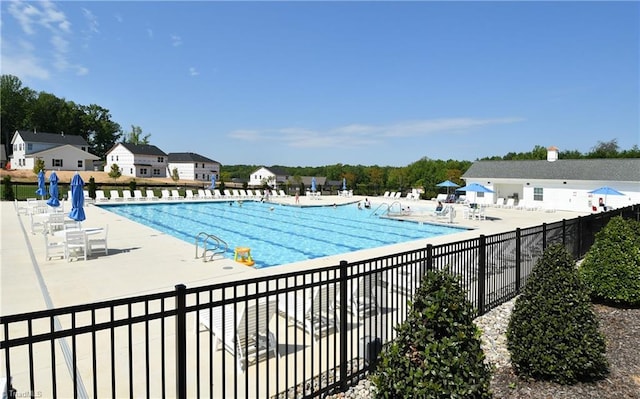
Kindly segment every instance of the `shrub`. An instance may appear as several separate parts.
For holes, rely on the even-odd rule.
[[[473,323],[474,311],[455,277],[445,272],[428,272],[417,291],[406,321],[397,327],[398,336],[394,341],[385,345],[380,355],[378,365],[371,378],[377,389],[376,397],[385,398],[491,398],[489,387],[491,372],[489,366],[484,363],[484,354],[480,345],[480,331]]]
[[[575,261],[562,245],[555,245],[546,249],[536,264],[522,293],[517,299],[507,329],[507,346],[510,352],[513,366],[518,375],[565,384],[600,379],[608,373],[608,365],[605,356],[605,343],[603,335],[598,331],[598,323],[590,301],[587,288],[581,280],[575,267]]]
[[[3,177],[2,181],[3,191],[2,189],[3,196],[3,200],[12,201],[15,199],[15,195],[13,189],[13,185],[11,181],[11,176],[7,175]]]
[[[591,296],[594,301],[617,305],[636,307],[640,306],[640,222],[620,217],[613,217],[601,231],[596,234],[596,240],[593,246],[589,250],[579,268],[580,274],[590,291]]]

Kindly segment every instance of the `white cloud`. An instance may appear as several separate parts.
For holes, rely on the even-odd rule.
[[[2,57],[3,61],[3,73],[13,68],[24,68],[14,72],[19,76],[49,79],[52,75],[47,66],[52,65],[61,72],[70,70],[80,75],[88,73],[88,69],[81,65],[75,64],[69,61],[69,55],[71,51],[71,45],[69,39],[72,35],[71,23],[63,12],[57,9],[56,4],[50,1],[33,2],[15,1],[8,6],[9,13],[17,22],[25,35],[20,38],[20,49],[13,49],[5,44],[13,39],[3,35]],[[51,48],[40,48],[35,44],[42,29],[48,35]],[[51,54],[51,59],[45,59],[47,54]],[[97,30],[97,24],[91,28]],[[85,17],[92,14],[85,13]]]
[[[176,47],[181,46],[183,42],[182,41],[181,37],[176,35],[171,35],[171,38],[172,46]]]
[[[190,66],[189,71],[190,76],[198,76],[199,74],[199,73],[196,69],[195,67],[191,67]]]
[[[282,145],[294,148],[333,148],[338,149],[375,146],[387,142],[391,145],[391,138],[402,138],[451,133],[467,133],[479,127],[515,123],[522,121],[524,119],[513,117],[504,118],[456,118],[409,121],[404,121],[388,125],[377,125],[351,124],[323,130],[317,130],[297,127],[263,130],[238,130],[230,132],[227,136],[233,139],[255,143],[266,142],[277,142]]]
[[[154,37],[154,33],[152,29],[151,28],[147,28],[147,34],[149,38],[153,38]]]

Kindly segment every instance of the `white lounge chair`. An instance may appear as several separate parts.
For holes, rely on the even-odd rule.
[[[205,199],[206,197],[206,195],[204,189],[198,189],[198,193],[197,195],[198,199]]]
[[[158,200],[159,198],[155,196],[155,195],[154,191],[149,189],[150,190],[146,190],[146,199],[149,200]]]
[[[238,369],[243,372],[247,369],[249,363],[258,361],[261,355],[269,356],[270,352],[277,356],[277,341],[275,335],[270,331],[268,326],[276,313],[276,301],[252,300],[245,303],[232,304],[199,311],[199,322],[214,335],[214,351],[221,343],[225,350],[236,357]]]
[[[215,189],[214,188],[213,193],[214,198],[218,198],[216,199],[222,198],[222,194],[219,189]],[[205,194],[207,191],[208,190],[205,190]]]
[[[228,189],[226,189],[222,192],[224,192],[224,198],[228,199],[233,198],[233,196],[230,190]]]
[[[104,191],[102,190],[96,190],[96,202],[104,202],[109,200],[105,195]]]
[[[132,195],[131,194],[130,190],[126,189],[124,189],[122,194],[122,198],[127,201],[133,201],[134,199]]]
[[[212,199],[217,198],[215,194],[209,189],[205,189],[204,192],[204,198],[208,199]],[[219,190],[214,190],[217,191],[218,191],[218,195],[219,194]]]
[[[164,200],[171,200],[172,198],[171,194],[170,194],[169,190],[165,189],[161,190],[161,199]]]
[[[379,314],[379,308],[374,283],[375,275],[366,275],[358,278],[352,285],[351,295],[348,299],[349,305],[348,311],[359,319],[363,319],[375,315]]]
[[[141,191],[141,190],[136,189],[135,191],[134,189],[134,199],[140,201],[146,200],[146,199],[143,195]]]
[[[390,196],[390,192],[388,191],[386,191],[383,196],[383,198],[389,198]]]
[[[177,189],[172,189],[171,192],[171,199],[177,200],[181,200],[185,198],[183,197],[182,197]]]
[[[279,190],[279,197],[283,197],[281,198],[287,197],[287,195],[284,190]]]
[[[110,190],[110,195],[109,199],[112,201],[122,201],[122,197],[120,197],[119,192],[118,190]]]
[[[513,198],[508,198],[505,203],[504,208],[512,208],[514,207],[515,199]]]
[[[192,190],[190,189],[186,189],[185,192],[185,198],[189,200],[193,200],[197,197],[195,197]]]
[[[311,335],[315,341],[332,331],[337,331],[339,327],[339,319],[335,304],[336,292],[336,284],[327,284],[329,285],[318,286],[280,295],[278,299],[278,306],[279,312],[298,327]]]

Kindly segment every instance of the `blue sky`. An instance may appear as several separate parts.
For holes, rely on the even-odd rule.
[[[316,166],[340,163],[347,164],[404,166],[421,158],[471,160],[487,156],[530,151],[535,145],[587,152],[599,142],[617,139],[622,150],[640,144],[640,2],[166,2],[162,1],[98,2],[2,1],[1,72],[18,76],[25,86],[85,105],[97,104],[110,110],[113,119],[127,132],[136,124],[164,152],[195,152],[225,164]]]

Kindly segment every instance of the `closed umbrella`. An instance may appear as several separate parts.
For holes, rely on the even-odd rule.
[[[211,182],[210,189],[215,189],[216,177],[215,173],[214,175],[213,173],[211,177]]]
[[[40,170],[38,174],[38,189],[35,191],[36,195],[43,197],[46,195],[45,180],[45,174],[43,170]]]
[[[85,213],[83,208],[84,202],[84,194],[83,190],[84,182],[80,175],[76,173],[73,178],[71,182],[71,205],[72,207],[68,217],[74,220],[80,222],[86,219]]]
[[[346,183],[346,178],[343,178],[342,185],[342,190],[345,191],[346,191],[347,188]]]
[[[52,207],[57,207],[61,205],[58,199],[59,194],[58,183],[58,179],[57,175],[54,170],[49,177],[49,190],[50,198],[47,202],[47,206],[48,205]]]
[[[314,192],[316,191],[316,178],[314,177],[312,177],[311,182],[311,191]]]

